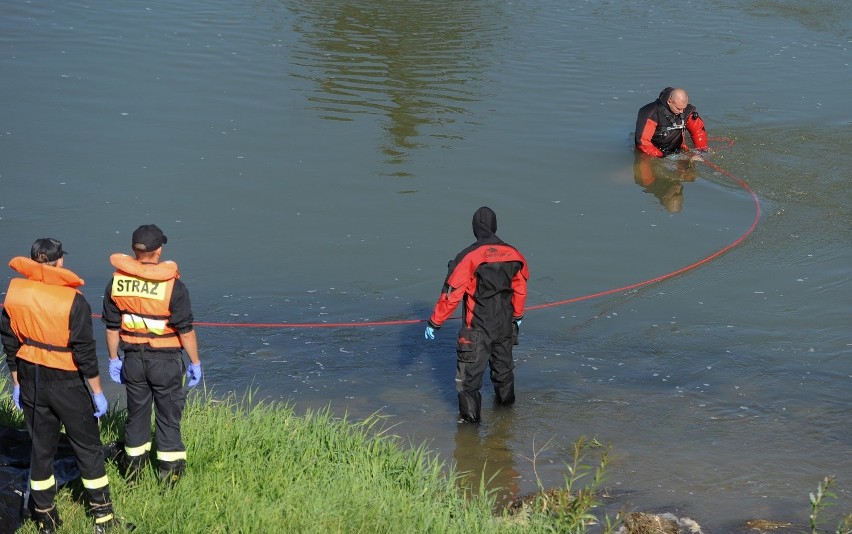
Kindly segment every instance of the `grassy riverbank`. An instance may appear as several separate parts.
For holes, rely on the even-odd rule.
[[[231,395],[221,399],[192,393],[185,412],[183,430],[189,457],[187,473],[174,489],[161,486],[151,470],[134,486],[126,485],[113,464],[107,466],[117,513],[138,526],[138,532],[188,533],[343,532],[577,532],[585,519],[532,511],[512,518],[492,514],[493,500],[489,495],[468,497],[458,487],[456,474],[423,447],[410,448],[382,432],[383,419],[375,416],[361,423],[338,419],[325,410],[297,416],[290,406],[239,399]],[[67,532],[84,532],[91,528],[77,487],[60,490],[57,501]],[[104,442],[120,440],[125,413],[112,411],[100,421]],[[0,423],[22,426],[21,414],[12,408],[10,395],[4,394],[0,403]],[[36,532],[32,523],[28,523],[19,532]],[[594,500],[590,498],[579,507],[584,508]],[[0,380],[0,391],[9,390]]]
[[[193,391],[184,416],[183,433],[189,456],[187,473],[173,489],[160,484],[152,467],[134,486],[127,486],[113,463],[107,465],[117,514],[138,525],[137,532],[172,533],[362,532],[367,533],[471,533],[610,532],[614,530],[597,507],[607,461],[607,448],[581,438],[574,444],[572,457],[566,458],[565,486],[526,500],[524,506],[494,514],[495,499],[484,490],[472,496],[460,488],[458,475],[423,446],[413,447],[382,431],[384,420],[377,416],[358,422],[333,417],[329,411],[311,412],[297,416],[288,404],[257,402],[231,394],[221,398]],[[831,490],[834,480],[827,477],[811,497],[810,533],[852,533],[852,515],[843,515],[838,524],[825,515],[836,497]],[[78,480],[59,492],[57,502],[66,532],[88,532],[91,528]],[[22,415],[12,405],[7,378],[0,377],[0,425],[23,427]],[[125,412],[111,411],[100,420],[103,442],[121,441]],[[18,530],[21,534],[37,532],[31,521]]]

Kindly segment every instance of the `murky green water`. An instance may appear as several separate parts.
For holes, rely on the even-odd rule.
[[[685,86],[716,141],[707,160],[752,188],[760,202],[760,223],[741,245],[696,269],[653,285],[531,311],[524,320],[517,366],[518,404],[508,412],[486,409],[479,433],[456,432],[452,327],[427,344],[420,325],[330,328],[258,328],[198,327],[208,384],[221,392],[256,387],[262,395],[361,417],[380,410],[398,434],[415,443],[424,442],[464,469],[502,468],[496,481],[517,494],[561,482],[568,445],[580,435],[595,436],[615,447],[609,484],[637,509],[664,509],[693,517],[718,532],[751,517],[806,521],[809,493],[826,474],[837,474],[840,510],[852,508],[850,313],[850,169],[852,146],[850,7],[843,2],[564,2],[545,0],[515,2],[167,2],[91,4],[11,0],[0,6],[0,258],[26,253],[35,237],[61,238],[70,252],[68,264],[88,281],[84,292],[96,310],[109,273],[108,254],[126,250],[133,227],[154,221],[170,236],[166,256],[179,262],[199,321],[214,323],[333,323],[425,319],[440,290],[447,260],[471,241],[470,214],[482,204],[496,209],[501,237],[522,249],[531,264],[530,306],[558,302],[635,284],[684,268],[739,239],[755,220],[755,203],[737,181],[707,165],[696,166],[688,181],[649,188],[635,183],[631,145],[636,111],[667,85]]]

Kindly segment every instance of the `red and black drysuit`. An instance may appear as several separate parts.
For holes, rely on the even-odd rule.
[[[460,252],[448,265],[448,273],[429,323],[432,328],[439,329],[462,301],[463,305],[462,326],[458,334],[456,382],[461,420],[468,422],[480,421],[482,378],[486,365],[490,365],[490,377],[495,390],[496,402],[502,405],[512,404],[515,399],[512,348],[516,333],[516,322],[523,318],[527,290],[528,270],[525,258],[519,251],[496,236],[496,215],[488,207],[482,207],[474,214],[473,229],[477,241]]]
[[[667,87],[660,94],[657,100],[642,107],[638,113],[635,131],[635,144],[637,149],[646,154],[656,157],[663,157],[673,153],[689,150],[685,140],[684,129],[689,132],[696,149],[703,150],[707,149],[707,135],[703,121],[697,112],[695,106],[688,104],[682,114],[675,115],[670,109],[667,103],[673,88]]]

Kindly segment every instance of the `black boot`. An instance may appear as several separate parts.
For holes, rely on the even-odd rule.
[[[103,493],[99,495],[90,496],[90,512],[93,518],[93,530],[94,534],[101,534],[109,532],[127,532],[132,531],[136,528],[134,524],[126,522],[114,515],[113,506],[108,493]]]
[[[45,510],[34,509],[33,519],[36,523],[39,529],[39,534],[50,534],[55,532],[62,523],[55,505],[49,509]]]
[[[480,420],[481,402],[481,393],[477,390],[473,391],[463,391],[458,393],[459,405],[459,422],[474,423],[478,423]]]
[[[506,384],[494,385],[495,399],[498,406],[511,406],[515,401],[514,382],[510,382]]]
[[[146,452],[138,456],[127,456],[126,454],[122,456],[122,475],[129,485],[136,484],[144,471],[145,467],[148,465],[149,453]]]
[[[170,487],[174,487],[180,479],[185,471],[186,467],[186,460],[169,461],[160,461],[158,468],[159,477],[160,481]]]

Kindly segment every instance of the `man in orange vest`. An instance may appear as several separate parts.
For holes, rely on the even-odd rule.
[[[0,322],[0,332],[14,386],[13,397],[16,407],[22,410],[32,442],[29,488],[34,509],[33,517],[42,533],[54,532],[61,523],[54,501],[56,490],[53,461],[63,425],[75,454],[87,495],[96,533],[108,531],[122,523],[114,516],[97,419],[106,413],[108,404],[101,387],[89,304],[78,290],[85,282],[71,271],[63,267],[65,253],[59,240],[44,237],[32,245],[31,258],[15,257],[8,265],[27,278],[14,278],[9,285]]]
[[[127,413],[123,467],[124,475],[131,481],[135,481],[147,463],[152,444],[150,425],[153,402],[155,408],[156,442],[159,478],[172,486],[178,481],[186,467],[186,449],[181,437],[181,422],[187,391],[184,386],[193,387],[202,379],[202,371],[188,290],[180,280],[177,264],[171,261],[159,261],[167,238],[155,224],[142,225],[133,232],[131,244],[136,258],[121,254],[112,254],[110,260],[116,271],[106,287],[103,302],[102,320],[106,326],[106,341],[110,360],[109,369],[111,379],[126,386]],[[184,350],[191,363],[187,370],[182,356]],[[119,349],[124,353],[124,360],[119,358]]]

